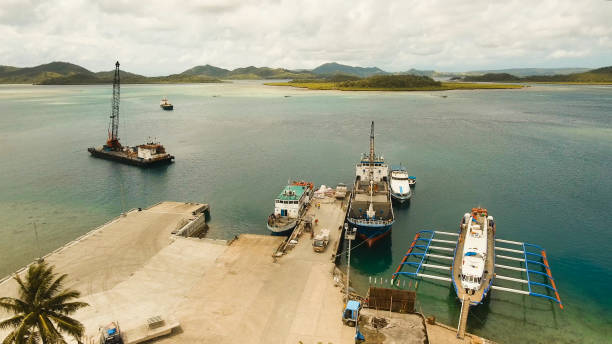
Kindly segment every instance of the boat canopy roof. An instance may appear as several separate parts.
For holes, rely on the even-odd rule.
[[[305,192],[308,186],[288,185],[283,190],[278,196],[277,199],[280,200],[286,201],[287,200],[299,200]]]
[[[407,171],[407,170],[404,166],[398,165],[400,166],[394,165],[391,166],[391,171]]]
[[[353,311],[355,311],[359,310],[360,304],[358,301],[353,300],[349,300],[346,306],[346,309]]]

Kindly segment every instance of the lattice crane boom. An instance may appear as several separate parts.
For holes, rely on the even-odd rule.
[[[119,122],[119,115],[120,93],[120,85],[119,62],[117,61],[115,65],[115,70],[113,82],[113,89],[112,106],[110,118],[111,120],[110,126],[108,134],[107,146],[111,147],[112,149],[117,150],[121,149],[121,145],[119,142],[118,132]]]

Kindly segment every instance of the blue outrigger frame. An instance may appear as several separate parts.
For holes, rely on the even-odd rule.
[[[495,241],[522,246],[522,251],[510,249],[502,247],[495,247],[496,251],[498,249],[522,254],[522,258],[505,256],[495,254],[494,258],[506,259],[523,262],[524,268],[511,267],[495,264],[496,268],[509,269],[526,272],[527,281],[496,275],[501,279],[508,279],[512,281],[526,283],[528,287],[528,291],[503,287],[492,285],[494,278],[483,295],[486,295],[491,288],[498,290],[522,294],[549,299],[557,303],[562,310],[563,304],[558,293],[546,254],[545,249],[538,245],[498,239]],[[436,233],[455,236],[459,235],[455,233],[426,230],[418,231],[409,248],[395,272],[392,276],[391,283],[394,284],[394,282],[399,276],[404,275],[415,278],[421,277],[447,281],[451,281],[456,291],[457,286],[454,283],[453,279],[445,277],[423,274],[421,270],[423,266],[444,269],[452,271],[452,265],[448,267],[437,265],[425,264],[426,258],[431,257],[450,259],[454,261],[456,249],[452,249],[453,253],[453,257],[447,256],[442,256],[429,253],[430,249],[436,249],[451,250],[451,248],[431,246],[432,241],[448,243],[454,243],[448,240],[434,239]],[[532,291],[532,285],[546,288],[554,292],[555,297]],[[536,274],[540,276],[544,276],[550,284],[532,281],[530,274]],[[530,268],[530,264],[545,268],[546,273],[534,270]],[[415,267],[415,271],[401,271],[405,266]],[[407,261],[412,257],[421,257],[418,262]],[[534,248],[540,251],[540,254],[532,252],[527,248]],[[414,249],[422,249],[424,252],[413,252]],[[538,257],[537,260],[529,259],[533,257]],[[424,234],[429,234],[429,237],[423,237]],[[425,242],[420,245],[419,242]]]

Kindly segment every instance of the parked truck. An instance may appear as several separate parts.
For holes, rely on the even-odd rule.
[[[329,242],[329,233],[330,233],[328,229],[323,229],[317,234],[316,234],[313,240],[313,250],[316,252],[324,252]]]

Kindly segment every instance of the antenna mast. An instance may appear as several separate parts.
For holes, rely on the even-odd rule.
[[[110,130],[108,134],[107,146],[114,150],[121,150],[121,145],[119,142],[118,134],[119,120],[120,89],[119,61],[117,61],[115,65],[115,70],[113,84],[113,89],[112,108],[110,117],[111,121]]]
[[[370,167],[369,171],[370,175],[370,180],[372,180],[374,172],[373,170],[374,164],[374,157],[375,153],[374,146],[374,121],[372,121],[371,124],[370,144],[369,163]]]

